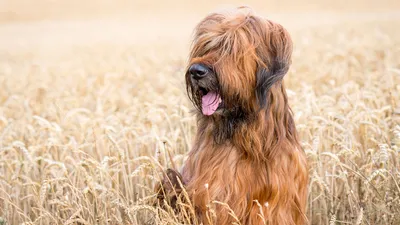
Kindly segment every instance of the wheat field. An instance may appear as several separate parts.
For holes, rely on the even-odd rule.
[[[230,6],[224,1],[129,1],[119,0],[57,1],[39,0],[32,2],[21,0],[0,2],[0,225],[29,224],[188,224],[188,219],[183,215],[175,215],[172,210],[153,207],[154,194],[153,187],[161,178],[163,169],[181,166],[190,148],[196,127],[193,109],[185,93],[184,74],[192,30],[197,22],[210,11]],[[396,1],[329,1],[303,0],[294,5],[288,1],[246,1],[261,14],[283,24],[291,32],[294,43],[293,64],[285,79],[288,94],[303,147],[308,157],[310,175],[307,216],[310,224],[399,225],[400,218],[400,3]],[[241,1],[231,1],[230,4],[239,5]]]

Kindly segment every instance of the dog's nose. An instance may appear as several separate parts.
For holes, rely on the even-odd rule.
[[[189,69],[189,73],[191,74],[192,78],[198,80],[204,78],[209,73],[209,69],[205,66],[201,64],[192,64]]]

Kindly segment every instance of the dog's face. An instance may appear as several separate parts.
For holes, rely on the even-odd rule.
[[[290,65],[292,49],[292,44],[289,34],[282,26],[255,15],[248,8],[242,7],[228,12],[211,14],[201,21],[196,28],[186,75],[186,84],[189,97],[198,110],[205,116],[217,115],[221,116],[234,113],[252,113],[268,106],[267,95],[272,85],[282,80]]]

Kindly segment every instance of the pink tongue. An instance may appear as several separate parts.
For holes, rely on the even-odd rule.
[[[212,115],[217,109],[222,100],[221,99],[221,98],[217,93],[213,92],[208,92],[207,94],[202,97],[202,111],[204,115]]]

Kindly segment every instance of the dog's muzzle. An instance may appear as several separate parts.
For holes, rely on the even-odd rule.
[[[220,106],[222,101],[222,99],[215,87],[216,80],[214,72],[210,68],[203,64],[199,63],[194,63],[189,67],[188,72],[190,76],[191,81],[191,85],[195,86],[197,90],[198,95],[201,99],[201,110],[203,115],[210,116],[215,113]]]
[[[196,64],[191,65],[188,71],[190,74],[192,79],[197,80],[199,80],[206,77],[206,76],[210,74],[210,69],[202,64],[200,64],[196,63]]]

